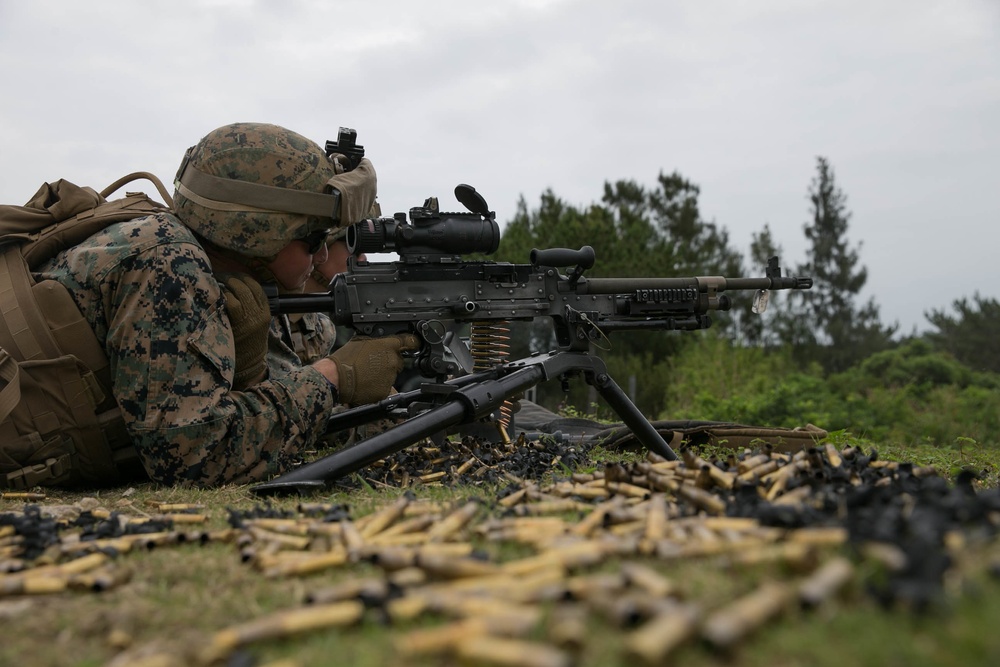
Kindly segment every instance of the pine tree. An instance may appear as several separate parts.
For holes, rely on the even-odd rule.
[[[974,370],[1000,372],[1000,353],[995,342],[1000,338],[1000,303],[996,299],[982,297],[977,291],[971,303],[966,297],[956,300],[953,305],[956,315],[952,316],[941,310],[934,310],[924,314],[929,322],[937,328],[937,332],[929,332],[926,336],[936,347],[952,354],[956,359]]]
[[[858,308],[854,301],[868,280],[867,269],[859,264],[861,243],[851,248],[847,236],[851,216],[846,205],[846,196],[836,183],[834,173],[825,157],[817,157],[817,172],[809,190],[812,220],[804,226],[805,235],[810,244],[807,262],[798,269],[799,274],[813,277],[814,284],[812,290],[795,292],[792,298],[798,305],[790,311],[781,329],[786,341],[798,345],[831,372],[841,371],[873,353],[889,346],[896,328],[881,325],[878,307],[872,298]]]

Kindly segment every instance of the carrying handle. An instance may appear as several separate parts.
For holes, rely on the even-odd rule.
[[[101,197],[106,198],[124,185],[133,181],[141,179],[145,179],[151,182],[156,188],[158,192],[163,199],[168,208],[173,209],[174,205],[172,198],[160,180],[154,174],[147,172],[142,171],[138,172],[134,172],[120,178],[100,192]]]

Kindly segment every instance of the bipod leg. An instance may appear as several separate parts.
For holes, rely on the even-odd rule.
[[[602,397],[635,435],[640,442],[649,450],[669,460],[677,460],[678,456],[672,449],[662,436],[639,410],[620,387],[603,368],[587,376],[587,381],[595,387]]]
[[[463,422],[481,418],[489,414],[509,396],[537,383],[543,378],[543,368],[532,366],[496,370],[510,373],[498,379],[485,379],[463,385],[448,395],[444,403],[409,419],[401,424],[338,452],[302,466],[275,479],[250,487],[253,494],[264,495],[298,492],[306,493],[322,489],[327,483],[359,470],[440,431]]]

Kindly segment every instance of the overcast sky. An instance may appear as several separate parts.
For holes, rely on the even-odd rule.
[[[290,127],[322,144],[342,126],[355,127],[378,173],[382,212],[406,211],[432,194],[454,210],[453,188],[462,181],[476,186],[503,222],[512,218],[519,196],[535,207],[545,188],[578,207],[599,200],[604,182],[627,178],[652,187],[659,172],[679,171],[700,186],[702,215],[729,230],[734,245],[746,255],[752,235],[768,222],[789,267],[804,261],[808,190],[819,154],[829,159],[852,214],[849,234],[870,274],[864,297],[875,297],[885,322],[924,330],[926,309],[948,309],[959,296],[1000,296],[1000,10],[999,0],[772,0],[736,1],[602,0],[435,1],[389,0],[24,1],[0,0],[0,203],[23,204],[44,181],[63,178],[99,189],[129,171],[147,170],[170,182],[185,149],[215,127],[237,121],[269,122]]]

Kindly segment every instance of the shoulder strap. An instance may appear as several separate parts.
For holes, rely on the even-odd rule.
[[[19,361],[57,357],[61,354],[42,315],[34,304],[31,289],[31,278],[18,246],[12,245],[0,251],[0,340],[0,347],[4,348]]]

